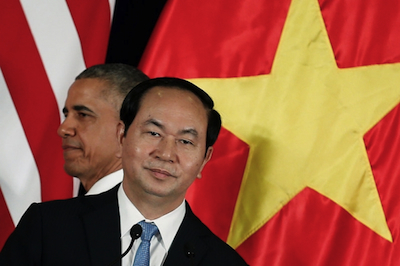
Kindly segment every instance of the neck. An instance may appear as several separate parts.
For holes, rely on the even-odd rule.
[[[77,176],[82,184],[86,191],[89,191],[92,186],[97,182],[104,177],[121,169],[122,169],[122,165],[120,161],[108,167],[100,169],[95,173],[93,173],[89,175],[85,175]]]
[[[154,220],[170,212],[179,207],[182,202],[184,197],[172,200],[167,198],[149,194],[145,192],[132,190],[126,183],[125,178],[122,184],[124,191],[128,198],[145,218],[150,220]]]

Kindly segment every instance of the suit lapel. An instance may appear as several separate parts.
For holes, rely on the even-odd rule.
[[[101,195],[88,198],[89,205],[91,206],[89,211],[82,215],[82,220],[84,225],[89,253],[91,261],[91,265],[107,265],[119,257],[121,253],[120,234],[120,222],[117,195],[118,185],[117,187]]]
[[[168,255],[163,265],[165,266],[188,265],[193,266],[198,265],[202,258],[207,252],[208,246],[204,239],[210,235],[210,233],[204,225],[193,213],[191,209],[186,202],[186,213],[183,221],[174,239],[168,252]],[[194,252],[194,256],[190,255]]]

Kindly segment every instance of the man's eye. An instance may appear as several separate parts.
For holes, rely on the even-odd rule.
[[[77,114],[81,117],[86,117],[89,116],[85,113],[79,113]]]
[[[188,145],[192,145],[194,144],[190,141],[185,139],[181,139],[180,142],[183,144]]]
[[[160,134],[156,132],[150,131],[149,134],[153,136],[160,136]]]

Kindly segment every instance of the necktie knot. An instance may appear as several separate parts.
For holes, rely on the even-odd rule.
[[[143,230],[141,237],[142,241],[150,241],[153,236],[158,233],[159,230],[155,224],[144,222],[146,221],[142,221],[138,223],[142,226]]]

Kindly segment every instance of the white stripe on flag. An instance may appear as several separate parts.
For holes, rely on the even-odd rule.
[[[114,11],[115,5],[116,0],[109,0],[110,12],[110,25],[111,25],[113,18]]]
[[[3,74],[0,68],[0,94],[2,98],[0,108],[0,125],[4,126],[6,130],[4,131],[0,140],[0,185],[11,216],[14,224],[17,224],[22,215],[32,202],[41,202],[41,191],[39,174],[29,145],[7,86],[5,82]]]
[[[58,104],[61,120],[64,119],[62,112],[67,94],[68,89],[77,75],[86,68],[82,52],[81,43],[66,1],[42,0],[21,0],[21,3],[44,65],[47,74]]]

